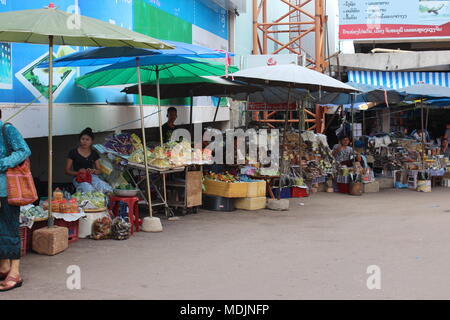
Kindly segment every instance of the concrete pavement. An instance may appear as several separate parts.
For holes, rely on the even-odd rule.
[[[292,200],[290,212],[269,211],[221,213],[204,211],[184,217],[179,221],[163,221],[164,232],[157,234],[139,233],[127,241],[106,241],[80,240],[63,253],[53,257],[42,256],[30,253],[22,261],[24,286],[11,292],[0,294],[0,299],[450,299],[450,189],[437,189],[428,194],[405,190],[385,190],[379,193],[355,197],[339,194],[320,193],[308,198]],[[66,286],[66,271],[69,265],[77,265],[81,268],[82,290],[68,290]],[[368,265],[378,265],[381,271],[381,290],[369,290],[365,284],[369,276],[366,272]]]

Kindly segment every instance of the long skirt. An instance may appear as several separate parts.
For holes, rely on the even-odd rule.
[[[8,259],[15,260],[20,259],[21,242],[19,229],[20,225],[19,219],[20,215],[20,207],[10,206],[8,203],[7,198],[0,198],[1,207],[0,208],[0,259]]]
[[[78,183],[74,178],[73,183],[78,193],[79,192],[85,193],[90,192],[99,191],[105,193],[110,193],[114,190],[113,189],[109,184],[102,180],[96,175],[92,175],[92,183],[88,183],[86,182],[82,183]]]

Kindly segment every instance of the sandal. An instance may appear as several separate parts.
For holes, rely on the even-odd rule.
[[[4,273],[0,272],[0,281],[1,281],[5,280],[9,273],[9,272]]]
[[[0,283],[0,292],[4,292],[9,291],[22,286],[23,282],[24,281],[20,278],[18,278],[11,276],[7,276],[5,280],[4,281]],[[7,283],[9,282],[14,282],[14,285],[12,285],[8,286]]]

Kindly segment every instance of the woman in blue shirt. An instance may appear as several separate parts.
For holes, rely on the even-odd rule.
[[[8,123],[6,126],[6,138],[0,133],[0,228],[0,281],[0,291],[7,291],[22,286],[22,281],[19,270],[20,262],[20,255],[21,243],[19,231],[19,224],[20,208],[8,205],[7,194],[7,188],[6,173],[7,169],[16,167],[30,156],[31,152],[27,144],[17,129]],[[8,154],[6,143],[10,145],[11,154]],[[4,123],[0,121],[0,128],[3,132]]]

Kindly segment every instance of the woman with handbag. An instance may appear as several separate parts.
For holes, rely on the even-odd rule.
[[[23,282],[21,278],[19,269],[20,263],[20,259],[21,243],[19,231],[19,226],[20,207],[17,205],[11,205],[12,200],[17,199],[10,199],[11,195],[9,183],[7,181],[7,170],[9,175],[11,169],[24,164],[31,154],[29,147],[17,129],[10,124],[5,124],[0,121],[0,125],[3,134],[0,135],[0,232],[0,281],[0,291],[8,291],[21,286]],[[28,189],[26,192],[32,191]]]
[[[88,192],[99,191],[105,193],[111,193],[113,190],[109,184],[99,178],[98,176],[101,172],[100,167],[100,157],[96,151],[92,147],[94,140],[94,135],[91,128],[86,128],[79,134],[79,146],[71,150],[68,155],[65,169],[65,173],[70,176],[74,177],[73,183],[78,192]]]

